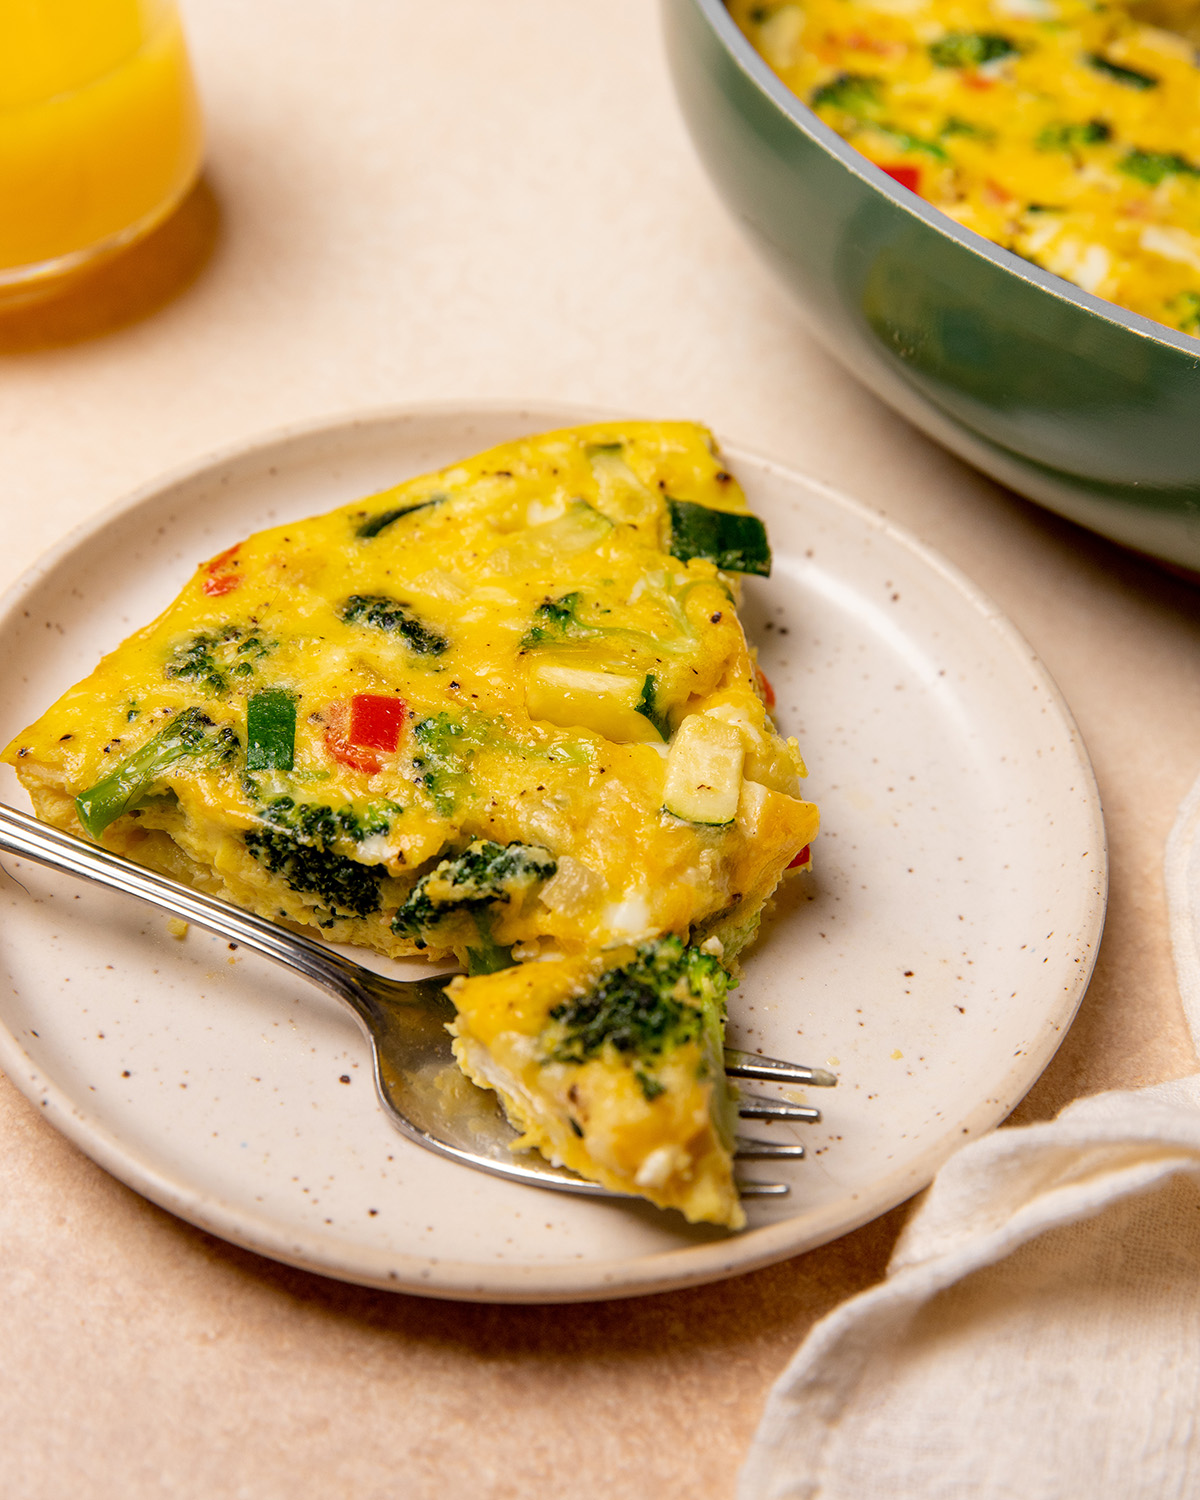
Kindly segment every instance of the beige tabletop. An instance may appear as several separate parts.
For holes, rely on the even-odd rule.
[[[415,400],[528,396],[710,423],[717,431],[857,495],[944,552],[996,598],[1042,655],[1080,722],[1104,797],[1113,866],[1109,919],[1095,977],[1073,1031],[1014,1119],[1044,1120],[1077,1095],[1176,1076],[1195,1068],[1171,971],[1160,861],[1175,809],[1200,767],[1200,593],[1001,490],[941,452],[868,396],[806,335],[793,308],[740,239],[695,161],[673,103],[651,0],[254,0],[187,0],[186,14],[210,129],[207,178],[176,221],[88,291],[52,308],[0,318],[0,578],[6,585],[67,530],[159,473],[282,424]],[[456,1305],[359,1289],[274,1264],[209,1237],[143,1201],[65,1143],[0,1079],[0,1268],[4,1290],[0,1401],[0,1488],[7,1499],[187,1497],[287,1500],[728,1496],[769,1386],[814,1320],[882,1275],[905,1209],[801,1258],[712,1287],[630,1301],[556,1308]]]

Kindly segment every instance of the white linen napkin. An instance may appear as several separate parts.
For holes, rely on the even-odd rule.
[[[1100,1094],[1070,1105],[1052,1123],[1002,1129],[966,1147],[943,1167],[898,1241],[885,1282],[847,1302],[815,1326],[774,1388],[740,1477],[741,1500],[1122,1500],[1166,1500],[1200,1495],[1200,1079],[1200,1074],[1141,1090]],[[1194,1042],[1200,1034],[1200,780],[1180,808],[1165,854],[1172,941],[1181,994]]]

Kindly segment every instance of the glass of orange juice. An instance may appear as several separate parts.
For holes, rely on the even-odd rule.
[[[181,201],[199,173],[202,149],[201,115],[175,0],[0,0],[0,304],[52,292],[67,278],[148,232]]]

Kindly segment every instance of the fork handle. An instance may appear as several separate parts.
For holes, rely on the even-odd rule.
[[[0,851],[141,899],[167,913],[235,942],[303,975],[357,1008],[358,993],[347,964],[338,954],[302,935],[295,934],[270,921],[178,883],[121,857],[0,804]]]

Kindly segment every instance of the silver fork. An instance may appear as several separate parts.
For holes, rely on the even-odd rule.
[[[618,1196],[531,1152],[513,1153],[511,1146],[516,1137],[493,1093],[470,1085],[449,1090],[438,1086],[445,1069],[456,1068],[446,1027],[455,1010],[443,991],[452,974],[411,981],[394,980],[366,968],[325,945],[176,882],[0,804],[0,850],[135,897],[278,962],[334,995],[351,1009],[371,1043],[377,1092],[390,1120],[410,1141],[471,1167],[528,1184],[584,1194]],[[728,1049],[724,1057],[729,1077],[823,1087],[837,1082],[830,1072]],[[741,1117],[766,1121],[817,1122],[820,1110],[774,1098],[750,1097],[739,1099]],[[737,1158],[798,1158],[805,1153],[800,1145],[737,1138]],[[787,1195],[786,1183],[740,1182],[737,1186],[744,1197]]]

